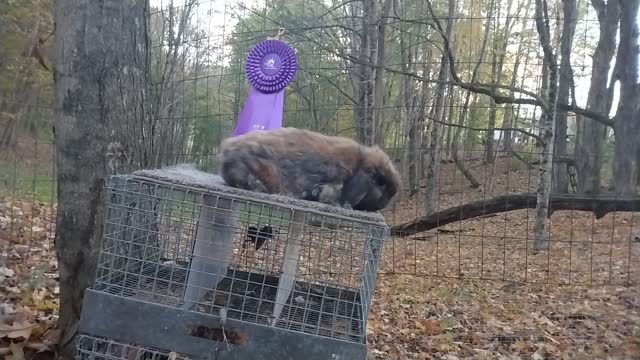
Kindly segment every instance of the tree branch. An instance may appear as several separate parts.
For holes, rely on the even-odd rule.
[[[400,70],[385,66],[378,66],[370,62],[365,61],[337,49],[333,49],[326,46],[317,40],[304,34],[299,29],[287,28],[288,32],[314,44],[324,51],[353,64],[381,68],[388,73],[407,76],[414,79],[427,83],[443,84],[447,85],[451,84],[472,92],[485,95],[491,97],[496,104],[513,104],[528,105],[542,107],[548,106],[547,102],[535,93],[530,91],[515,87],[498,84],[491,85],[476,83],[464,83],[456,74],[454,61],[450,61],[450,70],[452,67],[455,72],[451,74],[455,81],[441,81],[437,79],[433,79],[410,72]],[[601,113],[584,109],[572,104],[557,104],[557,109],[564,111],[569,111],[589,118],[606,126],[613,127],[614,121],[606,115]],[[277,26],[282,27],[287,26],[277,20],[251,9],[243,6],[242,8],[263,19],[267,20]],[[527,96],[531,98],[519,98],[512,96],[501,96],[490,88],[512,91]],[[327,25],[311,27],[302,30],[316,29],[321,28],[346,28],[348,27],[337,25]],[[445,51],[449,52],[450,59],[454,59],[449,48],[448,38],[445,42]],[[443,38],[447,38],[442,31]],[[437,25],[440,22],[436,20]],[[353,31],[353,29],[347,29]]]
[[[511,155],[512,155],[517,159],[526,165],[529,170],[531,170],[534,168],[532,163],[527,160],[515,151],[513,150],[511,150]]]
[[[449,62],[450,72],[457,85],[467,90],[486,95],[492,98],[496,104],[505,103],[518,103],[539,106],[544,109],[549,107],[548,102],[533,92],[526,91],[521,89],[517,89],[507,86],[494,86],[494,88],[504,88],[530,96],[533,99],[525,99],[529,102],[521,102],[511,101],[516,99],[511,97],[501,96],[497,94],[488,86],[484,87],[480,87],[475,84],[467,84],[462,81],[458,75],[455,66],[455,59],[451,50],[449,40],[444,32],[441,24],[434,11],[430,0],[425,0],[430,14],[434,22],[435,29],[442,37],[445,49],[451,61]],[[580,108],[574,105],[564,104],[557,104],[556,108],[565,111],[570,111],[590,118],[607,126],[613,127],[613,121],[607,116],[603,114]]]
[[[544,143],[544,140],[540,136],[536,134],[522,129],[509,127],[503,127],[490,129],[486,128],[477,128],[469,126],[451,123],[438,120],[434,119],[435,118],[427,117],[432,121],[447,126],[466,129],[474,131],[482,131],[509,130],[521,133],[536,139],[539,142]]]
[[[573,166],[575,165],[575,161],[572,157],[568,156],[562,156],[554,155],[553,162],[554,163],[563,163],[568,165]],[[533,161],[529,164],[534,165],[540,165],[541,162],[538,160],[534,161]]]
[[[537,197],[536,193],[525,193],[500,196],[489,199],[471,202],[460,206],[452,207],[436,213],[405,223],[397,225],[391,227],[391,235],[399,237],[406,237],[459,221],[472,219],[480,216],[536,207]],[[548,216],[550,217],[554,211],[571,210],[594,212],[595,218],[599,219],[611,212],[633,212],[640,211],[640,198],[608,198],[603,196],[595,197],[557,195],[550,196]]]

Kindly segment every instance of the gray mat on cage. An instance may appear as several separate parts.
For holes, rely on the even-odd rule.
[[[325,204],[297,199],[282,195],[259,193],[248,191],[227,186],[221,176],[200,171],[190,164],[182,164],[176,166],[150,170],[140,170],[133,173],[132,176],[137,177],[157,180],[181,186],[189,187],[209,191],[234,195],[257,201],[261,200],[286,206],[287,205],[334,214],[361,220],[377,222],[383,222],[385,218],[378,212],[362,212]]]

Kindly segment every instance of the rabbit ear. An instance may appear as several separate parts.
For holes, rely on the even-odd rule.
[[[372,181],[371,176],[362,170],[358,170],[350,178],[345,181],[342,192],[342,203],[348,204],[355,209],[365,197],[371,187],[376,185]]]

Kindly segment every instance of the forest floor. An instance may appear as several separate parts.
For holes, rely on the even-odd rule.
[[[550,232],[551,246],[550,251],[534,252],[532,245],[533,210],[520,210],[494,216],[468,220],[409,237],[390,239],[385,246],[380,275],[368,326],[368,334],[372,357],[383,359],[527,359],[640,358],[640,232],[640,219],[632,213],[612,213],[597,221],[591,213],[563,211],[552,215]],[[53,239],[55,230],[55,205],[43,200],[52,195],[24,197],[0,191],[0,308],[0,357],[16,360],[48,357],[58,335],[53,329],[57,316],[59,291]],[[471,189],[452,164],[441,164],[436,203],[440,209],[498,195],[533,191],[536,173],[505,159],[500,159],[497,165],[489,167],[479,163],[469,163],[471,170],[483,185],[480,189]],[[390,225],[402,223],[423,215],[423,192],[404,197],[385,213]]]
[[[604,358],[621,359],[640,358],[640,219],[639,215],[631,213],[612,213],[600,219],[587,212],[561,211],[554,213],[550,222],[550,250],[536,253],[533,248],[534,210],[519,210],[494,216],[463,221],[403,239],[394,238],[385,246],[381,271],[390,274],[380,276],[369,324],[369,339],[377,357],[397,359],[565,359]],[[453,164],[443,165],[440,172],[437,205],[441,209],[495,196],[535,191],[536,173],[523,167],[515,171],[513,162],[502,160],[490,168],[478,163],[469,167],[483,186],[479,189],[471,189]],[[424,215],[424,194],[416,193],[387,211],[389,224],[398,224]]]

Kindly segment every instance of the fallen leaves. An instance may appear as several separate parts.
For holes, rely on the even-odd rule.
[[[51,329],[56,325],[59,304],[59,290],[57,280],[57,265],[54,252],[50,242],[53,236],[53,207],[47,204],[24,202],[0,197],[0,299],[4,299],[0,305],[0,355],[4,359],[20,360],[51,359],[54,354],[53,349],[57,342],[56,331]]]
[[[24,344],[10,343],[9,346],[9,352],[6,356],[6,360],[23,360],[25,359],[24,348]]]
[[[380,276],[371,315],[374,320],[367,325],[369,341],[379,359],[394,358],[387,349],[396,348],[402,359],[440,359],[453,356],[462,359],[511,359],[640,358],[640,243],[634,242],[638,235],[630,232],[640,226],[640,217],[627,213],[610,214],[601,219],[593,219],[592,213],[558,212],[551,219],[552,251],[536,254],[531,251],[531,229],[534,213],[525,210],[465,221],[416,235],[414,239],[392,239],[385,246]],[[527,173],[508,171],[504,163],[496,162],[493,190],[470,190],[453,165],[443,164],[438,182],[438,207],[442,209],[511,192],[535,191]],[[424,215],[424,193],[418,192],[387,211],[389,225],[402,223]],[[485,167],[472,168],[477,179],[482,179]]]
[[[25,306],[33,309],[40,312],[48,313],[52,313],[58,309],[58,300],[55,295],[55,291],[57,288],[50,289],[42,288],[36,288],[30,293],[27,291],[21,298],[21,304]]]
[[[12,315],[4,315],[0,316],[0,338],[6,337],[10,339],[17,339],[21,338],[25,339],[29,339],[34,325],[27,320],[24,314],[17,313]]]
[[[440,334],[442,330],[439,322],[433,320],[421,319],[415,321],[415,327],[418,334],[428,335],[428,336]]]
[[[640,354],[640,334],[636,342],[632,336],[640,333],[640,308],[628,300],[639,296],[639,288],[601,288],[596,291],[592,288],[544,286],[521,284],[516,291],[505,292],[501,282],[483,282],[476,280],[451,280],[429,277],[419,278],[407,275],[383,275],[380,280],[374,301],[367,332],[372,351],[370,356],[380,359],[440,359],[452,356],[461,359],[563,359],[603,357],[634,358]]]
[[[7,359],[11,359],[20,360],[37,358],[37,355],[47,353],[48,357],[53,354],[52,349],[56,342],[44,343],[43,338],[48,329],[54,323],[42,321],[37,314],[33,315],[28,309],[19,307],[15,308],[4,302],[2,309],[2,314],[0,314],[0,353]]]

